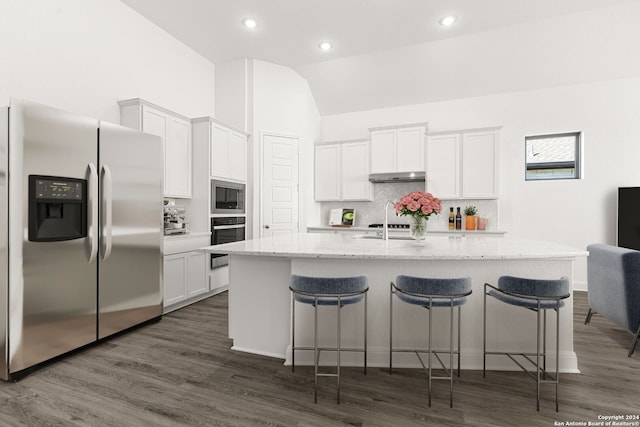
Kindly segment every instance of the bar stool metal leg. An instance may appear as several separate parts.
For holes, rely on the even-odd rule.
[[[458,359],[457,360],[458,365],[457,368],[457,376],[460,377],[461,361],[461,350],[460,352],[461,346],[461,308],[462,307],[458,306],[458,338],[457,355]]]
[[[543,310],[543,379],[546,379],[547,375],[546,376],[547,368],[547,353],[546,348],[547,348],[546,344],[547,318],[547,310]]]
[[[341,329],[341,304],[340,297],[338,297],[337,312],[337,372],[337,404],[340,404],[340,365],[341,361],[340,357],[341,335],[340,333]]]
[[[560,324],[559,311],[559,307],[557,303],[556,312],[556,318],[557,316],[556,323],[556,362],[555,380],[556,398],[556,412],[560,411],[559,410],[558,392],[559,378],[559,328]]]
[[[317,403],[317,397],[318,375],[319,354],[318,351],[318,300],[315,296],[314,313],[314,403]]]
[[[390,317],[389,340],[389,374],[392,375],[392,365],[393,343],[393,289],[393,285],[394,284],[390,283],[390,301],[389,305],[390,309]]]
[[[537,388],[536,392],[537,400],[537,409],[539,412],[540,404],[540,319],[540,303],[538,300],[538,309],[536,314],[537,316],[537,325],[536,332],[537,330],[536,347],[536,370]]]
[[[431,406],[432,382],[432,360],[431,362],[432,356],[431,344],[432,322],[432,301],[430,297],[429,302],[429,314],[428,319],[429,317],[428,336],[428,404],[430,408]]]
[[[453,299],[451,299],[450,316],[450,353],[449,351],[450,359],[449,367],[450,387],[450,406],[452,409],[453,399],[453,369],[454,369],[453,365],[454,335],[453,337],[454,331],[454,314]]]
[[[295,300],[293,292],[291,295],[292,297],[292,343],[291,347],[292,363],[292,372],[295,372]]]
[[[487,353],[486,348],[486,315],[487,309],[486,311],[487,295],[487,285],[485,282],[483,296],[484,296],[483,303],[483,378],[486,378],[486,357]]]
[[[364,297],[364,373],[366,376],[367,370],[367,311],[368,313],[367,304],[367,294],[365,294]]]

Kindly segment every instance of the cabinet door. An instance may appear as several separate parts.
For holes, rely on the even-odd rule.
[[[142,131],[161,137],[163,141],[164,161],[164,197],[191,198],[191,174],[192,168],[190,122],[174,117],[145,105],[142,109]]]
[[[246,153],[247,139],[245,135],[230,130],[229,137],[228,151],[229,159],[229,163],[228,167],[229,173],[229,178],[238,181],[246,181],[246,171],[247,157]]]
[[[165,196],[170,197],[191,198],[192,165],[191,140],[190,123],[181,119],[168,116],[168,122],[167,136],[165,142]]]
[[[390,130],[378,131],[371,132],[371,160],[370,167],[371,173],[379,173],[394,172],[396,169],[396,132],[395,128]]]
[[[186,286],[187,280],[187,259],[184,253],[164,256],[163,280],[164,298],[164,306],[166,307],[184,300],[187,296]]]
[[[497,163],[498,133],[494,131],[490,132],[464,133],[462,137],[462,197],[467,198],[496,198],[498,194]]]
[[[212,177],[222,178],[224,179],[229,176],[229,140],[230,132],[228,129],[216,124],[211,124],[211,128],[210,173]]]
[[[156,110],[145,106],[143,107],[142,130],[144,132],[159,136],[163,139],[163,144],[166,139],[167,123],[168,120],[166,115],[162,112]]]
[[[206,261],[209,255],[204,253],[194,251],[187,254],[187,296],[191,297],[208,291],[207,270],[207,265]]]
[[[369,181],[369,143],[365,141],[363,142],[346,143],[341,145],[341,183],[342,189],[341,200],[373,200],[373,189],[372,185]]]
[[[428,192],[439,198],[456,198],[460,197],[459,149],[460,143],[460,134],[452,134],[450,135],[444,135],[432,136],[427,139],[426,187]]]
[[[315,147],[314,191],[315,201],[333,201],[340,200],[340,185],[341,181],[340,170],[340,145],[336,144],[330,145],[321,145]]]
[[[402,128],[397,130],[396,155],[396,170],[400,172],[405,172],[424,171],[425,127],[418,127],[416,128]]]

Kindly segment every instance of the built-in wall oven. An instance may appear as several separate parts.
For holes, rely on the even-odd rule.
[[[211,180],[211,214],[241,215],[245,213],[245,184],[224,181],[216,180]]]
[[[215,245],[245,240],[246,218],[244,217],[213,217],[211,220],[211,244]],[[229,255],[211,254],[211,269],[213,269],[228,265],[229,261]]]

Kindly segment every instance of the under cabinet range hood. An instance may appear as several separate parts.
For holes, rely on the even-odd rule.
[[[373,183],[390,183],[413,182],[425,182],[425,171],[418,171],[416,172],[401,172],[379,173],[374,173],[369,175],[369,181]]]

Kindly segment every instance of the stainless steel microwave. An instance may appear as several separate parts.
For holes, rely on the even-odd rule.
[[[216,180],[211,180],[211,214],[245,214],[245,184]]]

